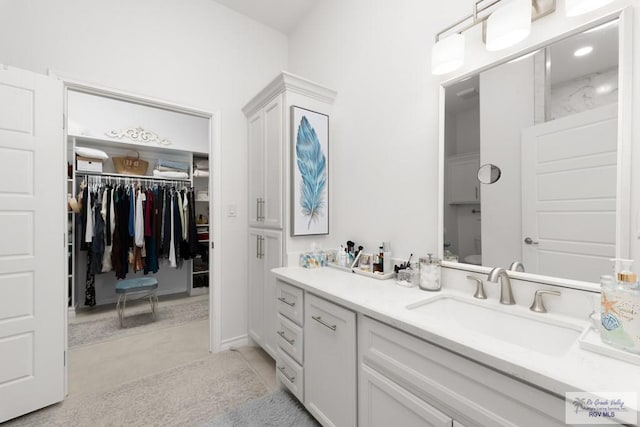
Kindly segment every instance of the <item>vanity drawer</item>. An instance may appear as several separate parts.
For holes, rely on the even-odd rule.
[[[303,332],[302,328],[298,326],[280,314],[277,314],[277,329],[276,331],[279,347],[283,350],[295,360],[302,365],[303,361]]]
[[[301,289],[278,280],[276,286],[276,295],[278,312],[302,327],[303,323],[304,291]]]
[[[517,426],[564,426],[565,412],[564,400],[490,368],[399,330],[364,316],[358,318],[359,361],[360,371],[369,366],[411,393],[455,419],[467,425]]]
[[[278,348],[276,360],[276,376],[282,384],[288,388],[294,396],[296,396],[300,402],[304,402],[304,378],[302,365],[300,365],[291,358],[280,348]]]

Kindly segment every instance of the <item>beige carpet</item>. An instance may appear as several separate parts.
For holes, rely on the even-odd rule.
[[[208,319],[208,298],[198,298],[194,299],[187,299],[171,305],[160,303],[154,320],[150,311],[149,304],[143,301],[125,310],[124,326],[121,327],[114,309],[109,316],[104,315],[98,316],[87,316],[87,319],[79,318],[69,323],[68,335],[69,339],[69,348],[75,348],[81,346],[98,343],[133,335],[201,320]]]
[[[264,384],[239,352],[226,351],[134,381],[101,392],[71,395],[63,402],[8,422],[6,426],[148,426],[201,425],[248,401],[265,395],[268,391]]]

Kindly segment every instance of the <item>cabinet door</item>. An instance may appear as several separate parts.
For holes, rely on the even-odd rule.
[[[388,426],[417,427],[431,426],[436,427],[451,427],[453,422],[451,418],[404,389],[365,364],[361,364],[359,382],[359,426],[364,427],[384,427]]]
[[[248,333],[250,337],[260,345],[263,346],[265,329],[263,320],[264,314],[264,259],[262,258],[263,236],[261,232],[257,230],[249,229],[249,238],[248,245],[249,249],[248,264],[248,297],[249,301],[248,308]]]
[[[264,136],[265,140],[264,147],[265,164],[264,187],[264,204],[262,208],[263,220],[263,226],[265,227],[281,229],[283,224],[283,140],[284,135],[283,130],[283,96],[280,95],[264,107]]]
[[[264,197],[264,183],[265,161],[264,152],[265,146],[264,142],[263,111],[261,110],[257,113],[248,119],[248,127],[249,177],[249,191],[248,214],[250,226],[262,226],[260,202]]]
[[[263,256],[264,268],[263,272],[264,276],[263,313],[263,326],[264,330],[263,343],[263,348],[274,358],[276,357],[277,341],[277,337],[276,333],[277,329],[276,280],[275,276],[271,273],[271,269],[282,266],[282,232],[276,231],[263,231],[262,256]]]
[[[356,382],[356,320],[354,312],[307,293],[305,297],[304,348],[305,388],[305,406],[324,426],[355,426],[357,409]]]
[[[473,158],[469,159],[457,159],[448,161],[449,169],[450,196],[449,203],[455,204],[472,203],[479,203],[480,199],[480,186],[477,178],[477,174],[479,166],[479,162],[478,158]]]

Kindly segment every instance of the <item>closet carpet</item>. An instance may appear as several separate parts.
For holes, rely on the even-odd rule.
[[[188,298],[183,302],[169,304],[159,303],[155,321],[152,317],[149,302],[139,300],[125,309],[124,327],[120,327],[119,320],[114,309],[108,316],[104,315],[96,317],[89,316],[89,320],[78,317],[68,325],[69,349],[90,344],[107,341],[135,334],[144,333],[159,329],[171,327],[194,321],[208,319],[208,297],[198,297],[196,298]]]
[[[196,361],[98,392],[70,395],[63,403],[54,405],[7,423],[7,427],[28,426],[159,426],[187,425],[192,426],[204,425],[217,417],[246,402],[264,396],[269,391],[254,369],[249,365],[242,354],[236,351],[224,351]]]

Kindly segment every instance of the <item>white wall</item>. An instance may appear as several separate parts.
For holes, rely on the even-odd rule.
[[[438,79],[430,73],[430,49],[436,31],[471,11],[471,0],[455,0],[437,3],[420,0],[324,0],[317,5],[290,36],[290,71],[327,85],[338,92],[331,121],[333,139],[331,144],[332,204],[331,211],[332,239],[336,244],[351,239],[371,250],[378,247],[382,241],[390,241],[394,257],[406,257],[412,252],[416,254],[437,253],[438,129]]]
[[[377,246],[381,240],[391,240],[395,255],[421,254],[438,251],[438,133],[439,83],[505,58],[512,57],[529,46],[537,46],[567,31],[626,5],[634,4],[634,41],[640,40],[640,0],[617,0],[596,12],[573,18],[564,17],[564,0],[558,0],[556,13],[532,24],[532,35],[524,42],[501,52],[487,52],[481,42],[481,25],[467,32],[466,65],[457,73],[439,78],[430,74],[430,55],[436,33],[472,11],[473,0],[458,0],[443,2],[372,0],[324,0],[304,19],[290,37],[289,54],[290,71],[320,82],[338,91],[333,117],[332,170],[334,186],[332,213],[332,237],[336,242],[351,238],[363,242],[370,247]],[[640,110],[640,43],[634,43],[634,110]],[[371,185],[370,189],[358,191],[359,197],[353,197],[353,187],[342,183],[349,183],[354,175]],[[640,186],[634,186],[633,219],[640,208]],[[640,139],[640,120],[634,123],[634,140]],[[634,168],[632,182],[640,182],[640,168]],[[636,258],[640,255],[640,240],[633,239]],[[640,150],[635,149],[633,164],[640,164]]]
[[[480,110],[479,107],[460,112],[455,116],[456,136],[456,154],[465,154],[478,153],[480,149]]]
[[[134,0],[99,1],[95,0],[0,0],[0,63],[44,73],[50,68],[62,75],[108,87],[193,106],[202,109],[221,112],[223,205],[238,203],[238,217],[223,217],[220,249],[222,253],[222,340],[245,335],[247,299],[246,289],[247,223],[246,203],[247,171],[246,122],[240,108],[287,65],[287,40],[285,36],[232,11],[211,0]]]
[[[618,100],[618,67],[615,68],[582,76],[575,79],[559,83],[555,85],[551,86],[550,103],[550,118],[553,120],[573,114],[600,107],[604,105],[616,103]]]

